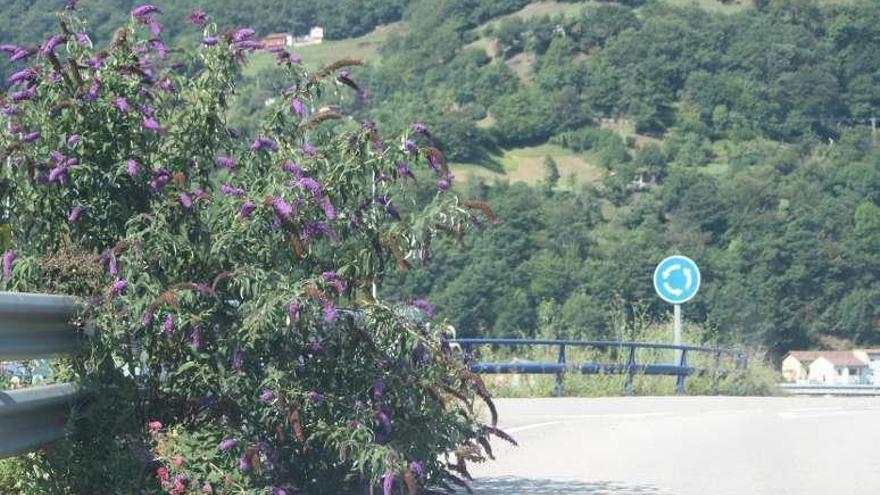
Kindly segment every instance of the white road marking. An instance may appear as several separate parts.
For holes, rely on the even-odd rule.
[[[560,425],[573,422],[572,420],[585,420],[605,418],[623,419],[671,416],[676,413],[669,413],[658,412],[654,413],[633,413],[611,414],[595,414],[573,415],[549,415],[544,417],[566,418],[564,420],[552,421],[532,424],[509,428],[503,430],[508,433],[515,433],[544,427]]]
[[[784,412],[778,413],[779,417],[783,419],[806,419],[826,417],[841,416],[870,412],[866,410],[857,410],[853,411],[841,410],[827,410],[829,411],[817,412],[807,412],[803,413],[789,412]]]
[[[737,410],[721,410],[707,411],[706,414],[734,414],[757,413],[764,413],[766,409],[741,409]]]
[[[842,410],[842,407],[818,407],[798,408],[794,408],[789,410],[789,412],[797,413],[804,412],[814,412],[833,411],[837,411]]]

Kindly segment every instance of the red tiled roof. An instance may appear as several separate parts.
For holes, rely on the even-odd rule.
[[[792,356],[804,363],[809,364],[821,356],[830,362],[835,366],[842,367],[864,367],[868,364],[854,355],[853,351],[791,351],[787,354]]]

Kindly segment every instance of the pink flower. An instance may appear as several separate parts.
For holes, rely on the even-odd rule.
[[[161,422],[155,420],[148,423],[148,429],[151,434],[155,434],[159,432],[159,431],[162,427],[163,426]]]

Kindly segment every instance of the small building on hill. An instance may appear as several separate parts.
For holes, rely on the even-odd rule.
[[[263,41],[264,49],[270,51],[274,49],[282,49],[292,47],[294,42],[294,37],[288,33],[271,33],[264,38]]]
[[[324,29],[319,26],[311,28],[311,29],[308,35],[293,38],[292,43],[292,47],[299,47],[323,43],[324,35]]]

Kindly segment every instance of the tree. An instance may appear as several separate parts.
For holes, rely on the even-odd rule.
[[[555,160],[550,156],[545,156],[543,161],[544,171],[544,184],[548,191],[555,189],[558,184],[560,177],[558,166]]]
[[[372,123],[333,129],[325,114],[304,119],[300,107],[315,107],[332,86],[357,85],[341,70],[353,62],[342,61],[312,74],[283,54],[281,68],[296,85],[277,98],[256,136],[242,137],[224,121],[240,64],[256,46],[251,29],[225,30],[201,14],[191,18],[205,33],[204,45],[195,52],[168,51],[154,33],[161,16],[153,5],[134,8],[131,21],[109,46],[96,51],[72,36],[53,35],[12,80],[15,94],[6,102],[0,144],[6,155],[2,176],[12,182],[13,249],[3,254],[3,286],[11,290],[65,293],[80,297],[98,331],[60,373],[79,384],[88,398],[69,426],[72,434],[57,446],[36,455],[26,476],[27,493],[98,493],[343,493],[382,485],[387,495],[459,480],[439,458],[463,445],[476,457],[494,427],[481,425],[472,412],[475,397],[489,397],[479,379],[451,356],[443,325],[425,325],[434,312],[426,300],[394,304],[370,299],[369,286],[399,266],[403,270],[428,253],[441,232],[465,233],[471,222],[484,222],[491,211],[486,204],[464,202],[440,184],[426,204],[397,209],[413,198],[413,173],[449,180],[447,170],[422,123],[393,141],[384,139]],[[69,13],[61,17],[63,32],[83,33],[85,23]]]

